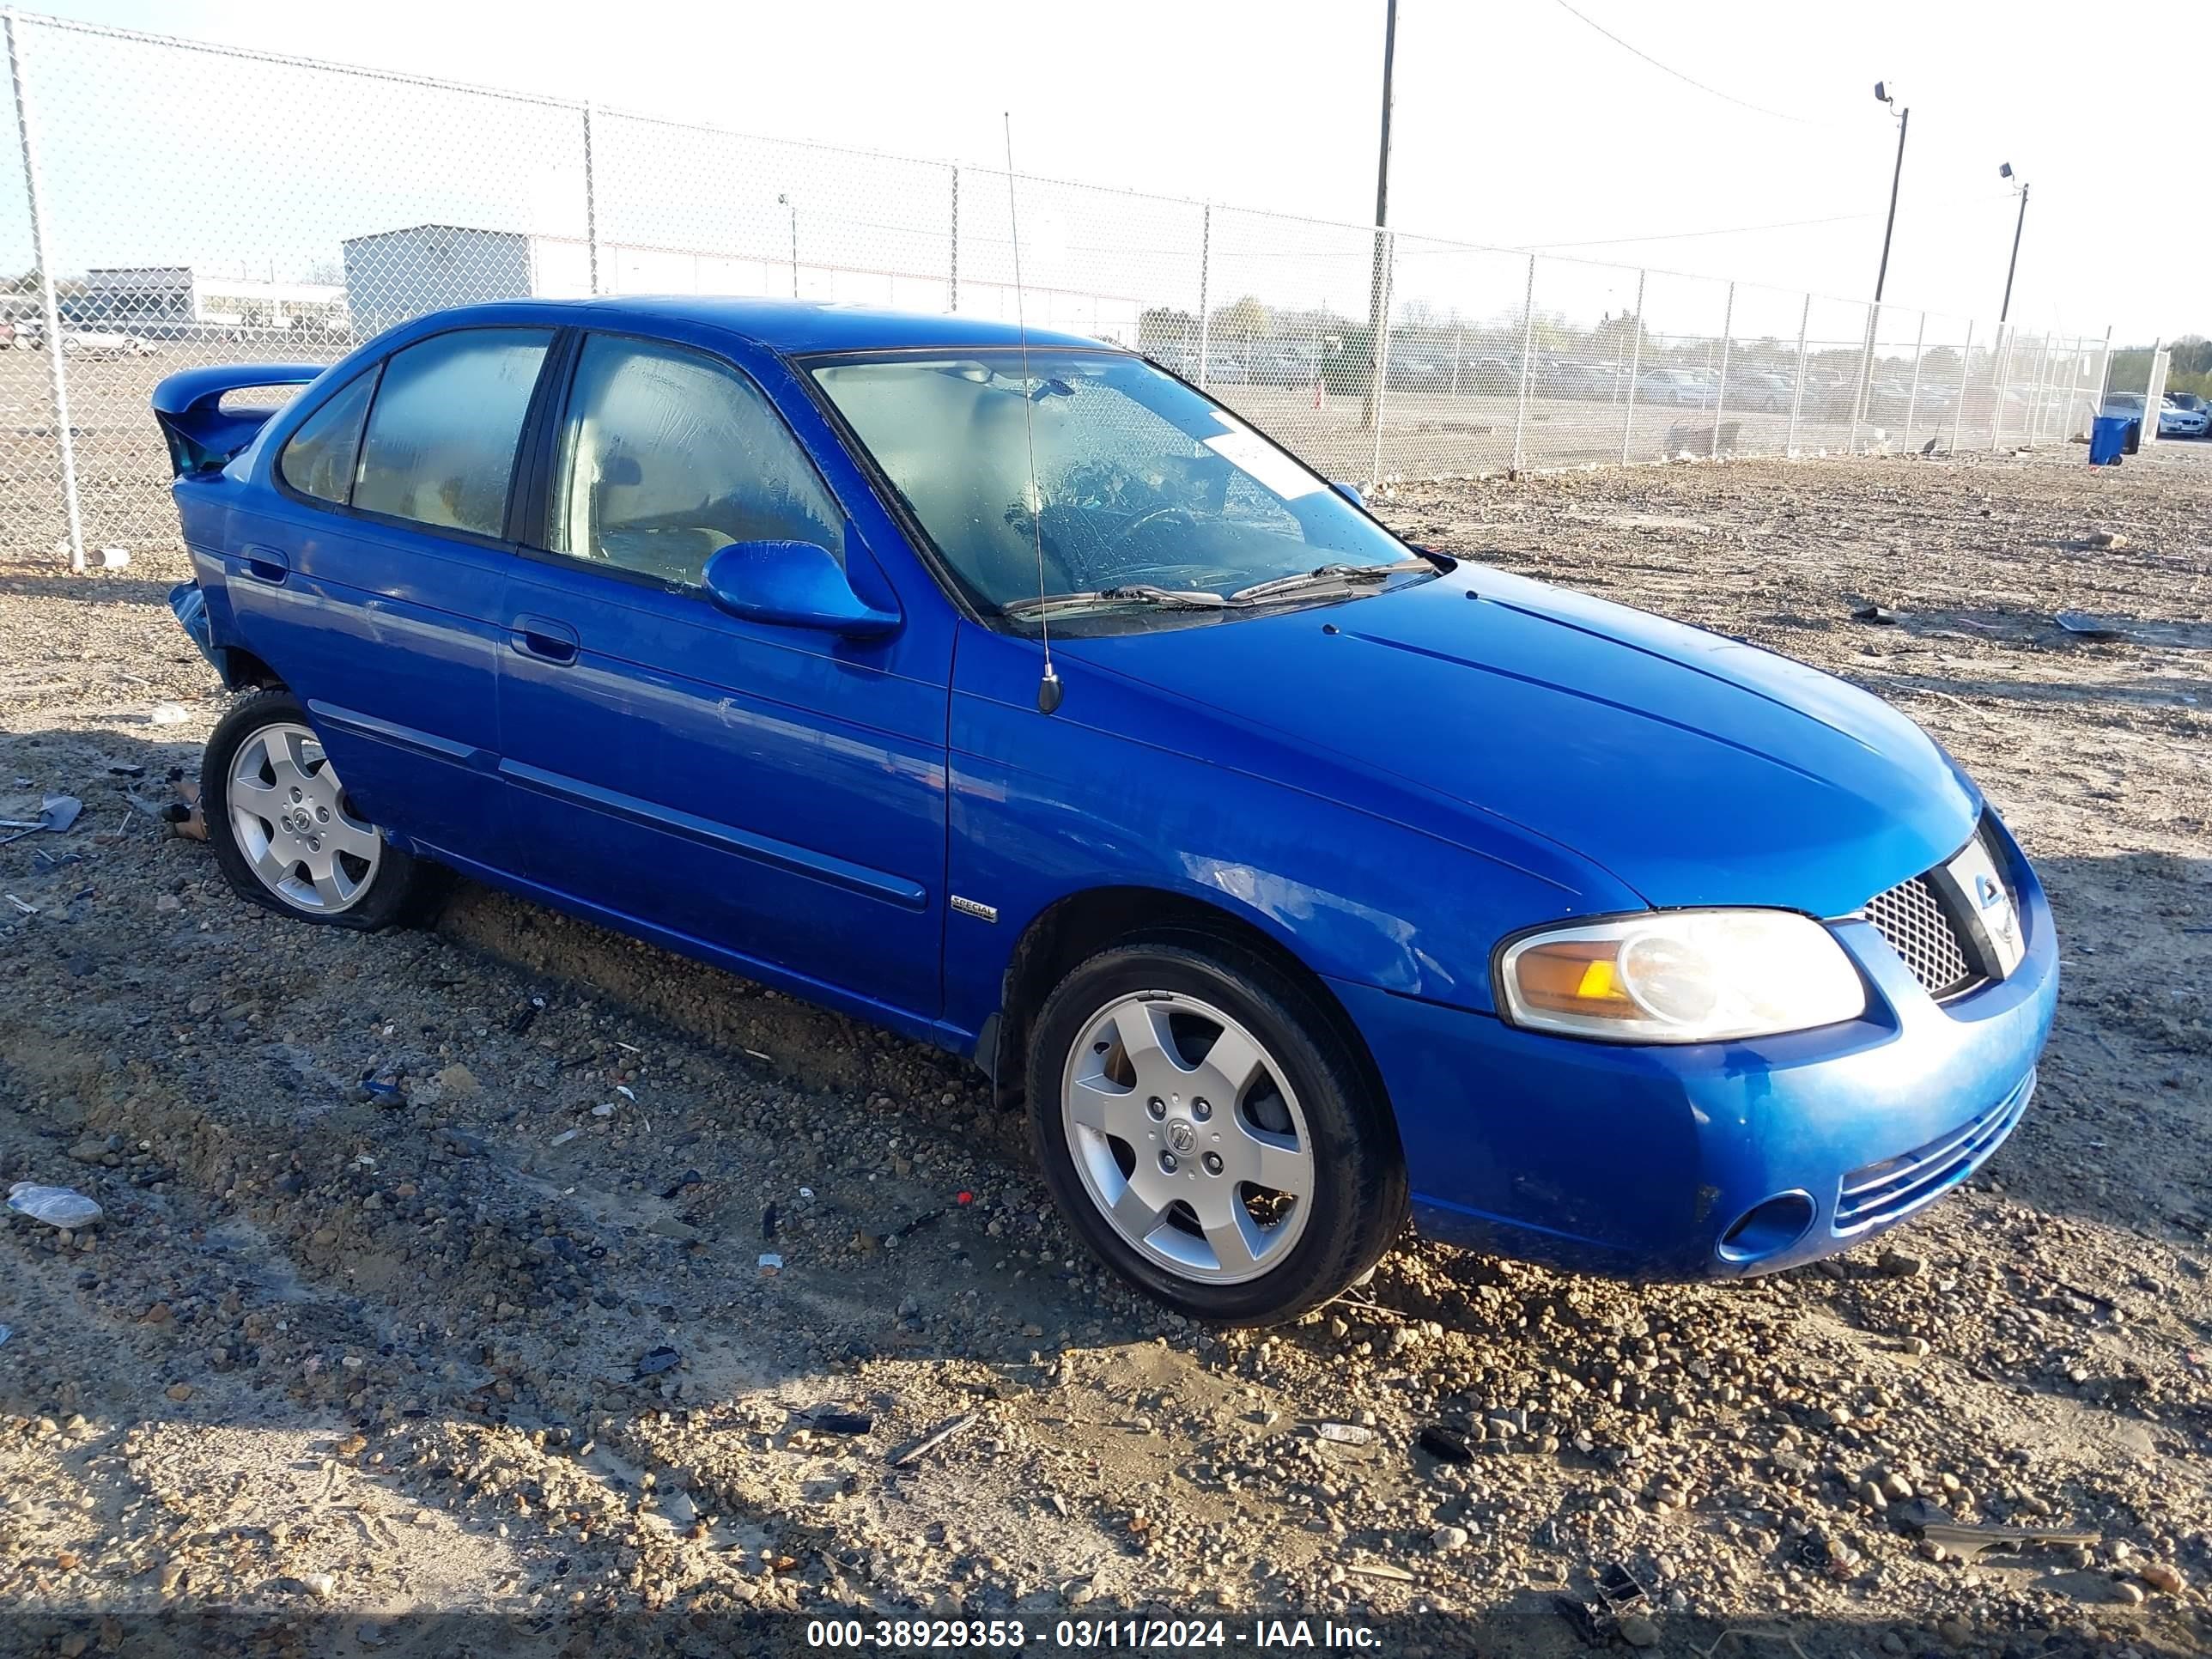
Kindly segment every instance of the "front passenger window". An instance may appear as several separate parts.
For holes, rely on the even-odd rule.
[[[723,363],[681,348],[608,336],[592,336],[580,354],[556,477],[549,547],[554,551],[609,564],[679,585],[696,585],[708,557],[731,542],[796,539],[823,546],[843,562],[843,517],[781,417],[749,381]]]
[[[366,429],[352,504],[356,508],[489,537],[502,535],[511,477],[527,408],[551,337],[547,329],[482,328],[438,335],[399,351],[388,359]]]

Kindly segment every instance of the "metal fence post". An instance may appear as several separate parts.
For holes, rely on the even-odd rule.
[[[1379,292],[1378,323],[1370,340],[1370,392],[1374,438],[1369,487],[1380,488],[1387,387],[1390,307],[1395,283],[1395,232],[1382,229],[1377,234],[1379,253],[1382,262],[1382,279]]]
[[[1621,445],[1621,465],[1629,465],[1638,379],[1640,370],[1640,347],[1644,328],[1644,300],[1648,273],[1640,269],[1633,316],[1634,330],[1632,337]]]
[[[1989,448],[1993,451],[1999,447],[2004,409],[2005,396],[2008,384],[2012,342],[2016,330],[2000,323],[1996,354],[1992,365],[1992,406]]]
[[[596,181],[593,103],[587,100],[582,107],[584,181],[590,292],[595,297],[601,295],[600,246],[596,211]]]
[[[1463,340],[1463,328],[1455,324],[1453,352],[1453,362],[1449,395],[1455,400],[1458,394]]]
[[[1871,392],[1871,375],[1881,305],[1877,302],[1869,305],[1865,333],[1863,343],[1861,367],[1855,394],[1850,426],[1847,441],[1847,454],[1856,456],[1859,429],[1865,417]]]
[[[959,301],[959,206],[960,170],[957,163],[950,166],[951,178],[950,255],[949,268],[950,310],[957,313]]]
[[[1956,450],[1971,379],[1971,355],[1973,336],[1973,321],[1969,318],[1965,341],[1960,355],[1961,364],[1958,397],[1954,407],[1950,449]]]
[[[1195,383],[1201,390],[1207,386],[1210,351],[1210,323],[1209,303],[1211,202],[1203,208],[1199,295],[1199,357]]]
[[[1922,362],[1924,347],[1927,314],[1924,310],[1920,313],[1916,338],[1913,370],[1909,395],[1905,436],[1909,443],[1916,422],[1917,399],[1922,371]]]
[[[9,71],[18,117],[18,136],[25,179],[33,258],[39,276],[48,359],[50,392],[58,434],[59,470],[66,517],[68,546],[72,573],[84,574],[86,561],[68,397],[64,343],[59,316],[52,245],[46,231],[32,105],[25,76],[18,15],[12,9],[0,15],[0,28],[4,28]]]
[[[1522,468],[1525,424],[1532,369],[1533,330],[1533,295],[1537,256],[1529,255],[1524,292],[1523,332],[1520,359],[1520,370],[1511,468],[1517,474]]]
[[[1715,414],[1709,450],[1709,459],[1717,459],[1722,424],[1725,406],[1725,395],[1732,341],[1733,305],[1735,284],[1732,280],[1729,285],[1724,306],[1723,327],[1719,377],[1716,392]]]
[[[1811,295],[1809,292],[1805,296],[1801,311],[1801,323],[1797,343],[1797,359],[1790,422],[1784,451],[1785,456],[1794,457],[1796,452],[1796,436],[1800,420],[1805,381]]]

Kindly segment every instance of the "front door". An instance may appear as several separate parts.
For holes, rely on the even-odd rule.
[[[769,399],[730,362],[671,343],[606,333],[581,341],[552,457],[544,534],[516,561],[506,598],[509,643],[501,679],[504,760],[523,874],[559,895],[751,960],[884,1012],[932,1020],[939,1006],[947,672],[905,632],[868,641],[731,619],[699,586],[707,556],[733,540],[799,539],[827,546],[871,599],[890,594],[880,569]]]

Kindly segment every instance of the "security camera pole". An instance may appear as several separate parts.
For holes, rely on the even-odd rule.
[[[2019,208],[2000,317],[2001,328],[2008,319],[2010,296],[2013,288],[2030,185],[2023,181],[2018,185]],[[2008,162],[2001,165],[2000,176],[2008,179],[2014,178],[2013,170]]]
[[[1883,245],[1874,297],[1878,307],[1882,298],[1893,229],[1910,113],[1909,109],[1896,111],[1894,97],[1887,93],[1885,82],[1876,82],[1875,96],[1891,108],[1898,118],[1898,143]]]
[[[1891,109],[1898,119],[1898,143],[1885,233],[1873,304],[1869,312],[1867,337],[1863,355],[1862,382],[1853,419],[1854,443],[1858,423],[1865,415],[1869,397],[1879,315],[1886,280],[1901,179],[1902,164],[1909,123],[1909,108],[1898,111],[1893,96],[1887,93],[1885,82],[1878,82],[1874,89],[1875,98]]]
[[[1385,48],[1384,52],[1374,245],[1368,337],[1370,359],[1369,384],[1364,400],[1362,427],[1375,428],[1380,420],[1380,394],[1387,369],[1382,353],[1389,266],[1387,220],[1392,89],[1397,0],[1387,0]]]

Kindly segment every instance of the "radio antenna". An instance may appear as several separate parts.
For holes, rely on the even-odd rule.
[[[1018,333],[1024,386],[1022,394],[1027,453],[1029,508],[1031,518],[1040,605],[1038,617],[1042,631],[1043,665],[1037,700],[1039,711],[1049,714],[1060,708],[1065,690],[1054,668],[1050,647],[1048,617],[1044,606],[1046,580],[1042,544],[1042,499],[1036,468],[1033,417],[1034,400],[1028,383],[1030,375],[1026,327],[1010,112],[1003,112],[1011,231],[1012,244]]]

